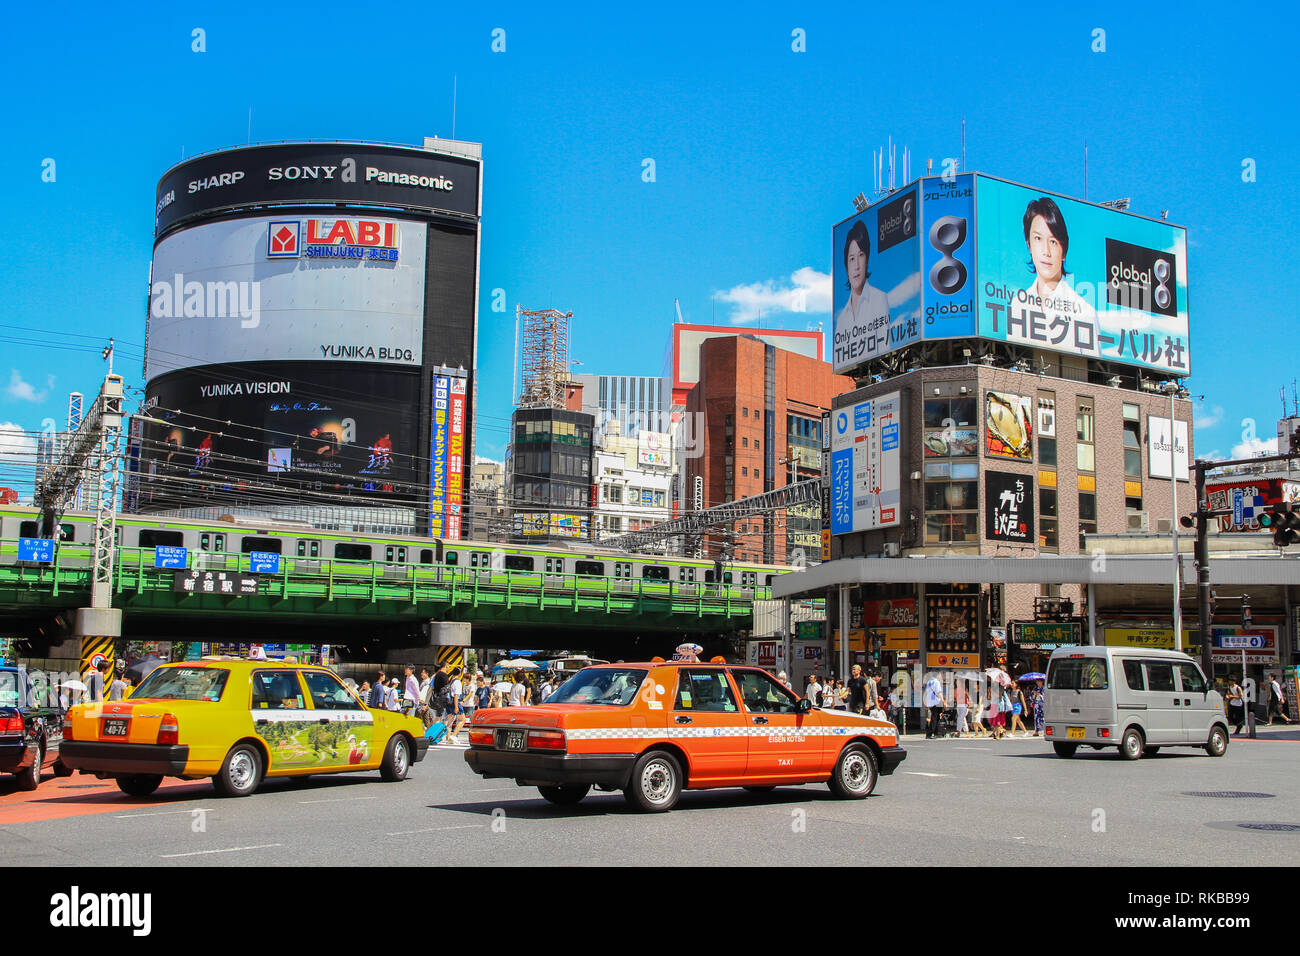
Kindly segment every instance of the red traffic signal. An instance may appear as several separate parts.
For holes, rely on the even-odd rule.
[[[1300,542],[1300,512],[1292,502],[1281,502],[1271,508],[1260,517],[1260,523],[1264,530],[1273,530],[1273,542],[1276,547],[1284,547]]]

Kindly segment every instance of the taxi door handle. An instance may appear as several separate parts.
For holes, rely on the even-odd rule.
[[[687,724],[692,723],[692,718],[687,715],[679,715],[675,717],[675,722],[679,724]]]
[[[1173,701],[1173,706],[1179,706],[1180,704],[1180,700],[1176,698]]]
[[[1183,701],[1183,705],[1186,706],[1190,706],[1191,702],[1189,698],[1184,698]]]
[[[761,716],[754,717],[754,724],[765,724],[769,723],[768,718]]]
[[[256,725],[259,726],[268,725],[270,720],[262,718],[264,719],[259,719],[255,721]]]
[[[329,722],[328,718],[319,718],[318,723],[326,726]]]

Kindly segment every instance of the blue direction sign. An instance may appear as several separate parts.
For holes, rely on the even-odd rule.
[[[278,574],[280,569],[280,555],[272,552],[251,551],[249,555],[250,565],[250,573]]]
[[[1232,501],[1234,527],[1241,527],[1245,524],[1244,515],[1243,489],[1236,487],[1233,491],[1233,503]]]
[[[18,545],[18,562],[52,563],[54,559],[54,547],[55,543],[52,539],[30,538],[20,538]]]
[[[1219,637],[1220,649],[1263,649],[1265,645],[1265,639],[1264,635],[1246,634],[1224,634]]]
[[[162,569],[185,569],[187,565],[188,548],[175,546],[157,546],[155,550],[154,567]]]

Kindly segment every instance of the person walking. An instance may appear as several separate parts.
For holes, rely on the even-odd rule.
[[[967,737],[970,733],[970,727],[968,722],[969,702],[968,692],[963,684],[959,680],[954,689],[954,703],[957,714],[956,734],[960,737]]]
[[[1003,686],[995,683],[990,696],[990,725],[994,740],[1001,740],[1006,734],[1006,716],[1011,707],[1009,695]]]
[[[851,668],[851,676],[847,684],[848,694],[848,709],[852,712],[858,714],[865,714],[867,707],[867,688],[868,680],[863,674],[861,665],[853,664]]]
[[[1010,713],[1011,726],[1009,731],[1013,736],[1018,727],[1021,736],[1029,736],[1029,732],[1022,719],[1022,715],[1027,712],[1028,707],[1018,682],[1014,682],[1009,693],[1012,708]]]
[[[405,676],[404,693],[418,708],[420,701],[420,685],[419,680],[415,675],[413,666],[408,664],[404,669]]]
[[[928,711],[928,718],[925,735],[926,739],[934,739],[941,736],[939,729],[941,713],[946,704],[942,691],[942,687],[937,674],[932,673],[925,686],[924,693],[924,703]]]
[[[465,721],[463,700],[464,696],[464,687],[461,678],[463,670],[457,666],[450,673],[450,678],[447,688],[448,711],[445,722],[448,726],[448,734],[447,743],[458,743],[457,736]]]
[[[523,669],[516,671],[515,680],[509,692],[510,706],[514,707],[527,706],[531,705],[531,691]]]
[[[987,711],[986,704],[982,701],[976,701],[972,700],[971,721],[972,719],[971,734],[972,737],[983,737],[988,736],[991,732],[984,722],[983,718]]]
[[[367,700],[367,706],[376,709],[385,709],[385,691],[386,675],[383,669],[379,669],[376,679],[370,690],[369,696]]]
[[[823,686],[819,680],[815,671],[810,676],[806,686],[804,696],[812,702],[815,707],[820,705]]]
[[[1043,680],[1037,678],[1030,690],[1030,704],[1033,713],[1035,730],[1033,736],[1042,736],[1045,727]]]
[[[1275,717],[1279,718],[1285,723],[1289,725],[1291,722],[1286,712],[1286,701],[1282,687],[1275,674],[1270,679],[1270,687],[1271,693],[1269,707],[1269,718],[1268,725],[1272,727]]]
[[[1229,722],[1236,725],[1234,733],[1240,735],[1245,721],[1245,703],[1242,689],[1235,675],[1229,677],[1229,684],[1225,697]]]

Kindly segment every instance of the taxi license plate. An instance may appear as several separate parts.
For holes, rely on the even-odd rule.
[[[1069,727],[1067,730],[1067,737],[1073,739],[1084,739],[1086,736],[1085,728],[1079,727]]]
[[[522,751],[526,749],[526,734],[523,730],[517,731],[505,731],[502,735],[501,749],[510,750]]]
[[[103,725],[103,736],[108,737],[124,737],[128,736],[129,726],[129,721],[126,719],[105,719]]]

